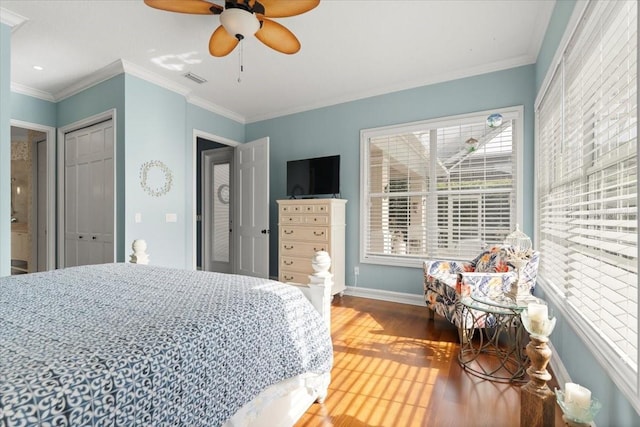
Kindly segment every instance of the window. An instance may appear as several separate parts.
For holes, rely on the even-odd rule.
[[[551,69],[549,82],[536,105],[537,143],[537,215],[537,243],[542,254],[538,277],[578,332],[587,342],[614,381],[640,411],[638,383],[638,310],[637,125],[637,1],[600,1],[588,3],[555,68]]]
[[[472,258],[486,245],[501,243],[515,226],[517,215],[516,192],[518,171],[516,166],[522,138],[522,107],[465,115],[381,128],[362,130],[361,135],[361,163],[362,167],[361,194],[362,218],[361,261],[381,264],[419,266],[425,258]],[[489,125],[487,119],[492,112],[502,115],[502,123]]]

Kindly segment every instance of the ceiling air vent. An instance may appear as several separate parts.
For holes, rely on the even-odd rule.
[[[191,72],[189,72],[184,75],[184,77],[185,77],[195,82],[195,83],[202,84],[208,81],[206,79],[195,74]]]

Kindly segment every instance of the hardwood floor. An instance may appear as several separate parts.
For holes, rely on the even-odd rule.
[[[295,427],[337,426],[361,427],[396,426],[466,426],[520,427],[520,384],[507,384],[483,380],[463,370],[457,360],[459,347],[456,327],[437,315],[434,320],[428,319],[428,308],[353,297],[334,298],[332,306],[332,333],[334,348],[334,364],[329,394],[324,404],[313,404]],[[556,408],[556,426],[563,426],[561,410]]]

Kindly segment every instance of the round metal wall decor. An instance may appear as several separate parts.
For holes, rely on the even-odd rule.
[[[144,191],[152,197],[159,197],[168,193],[171,189],[173,181],[172,173],[166,164],[158,160],[152,160],[142,164],[140,170],[140,183]]]
[[[221,185],[220,185],[217,192],[217,196],[220,202],[224,204],[228,204],[229,202],[229,193],[230,189],[228,184],[223,184]]]

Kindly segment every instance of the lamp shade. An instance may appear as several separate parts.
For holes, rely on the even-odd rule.
[[[224,10],[220,16],[220,22],[228,33],[240,40],[248,36],[254,35],[260,27],[260,23],[254,14],[245,10],[237,8],[230,8]]]

